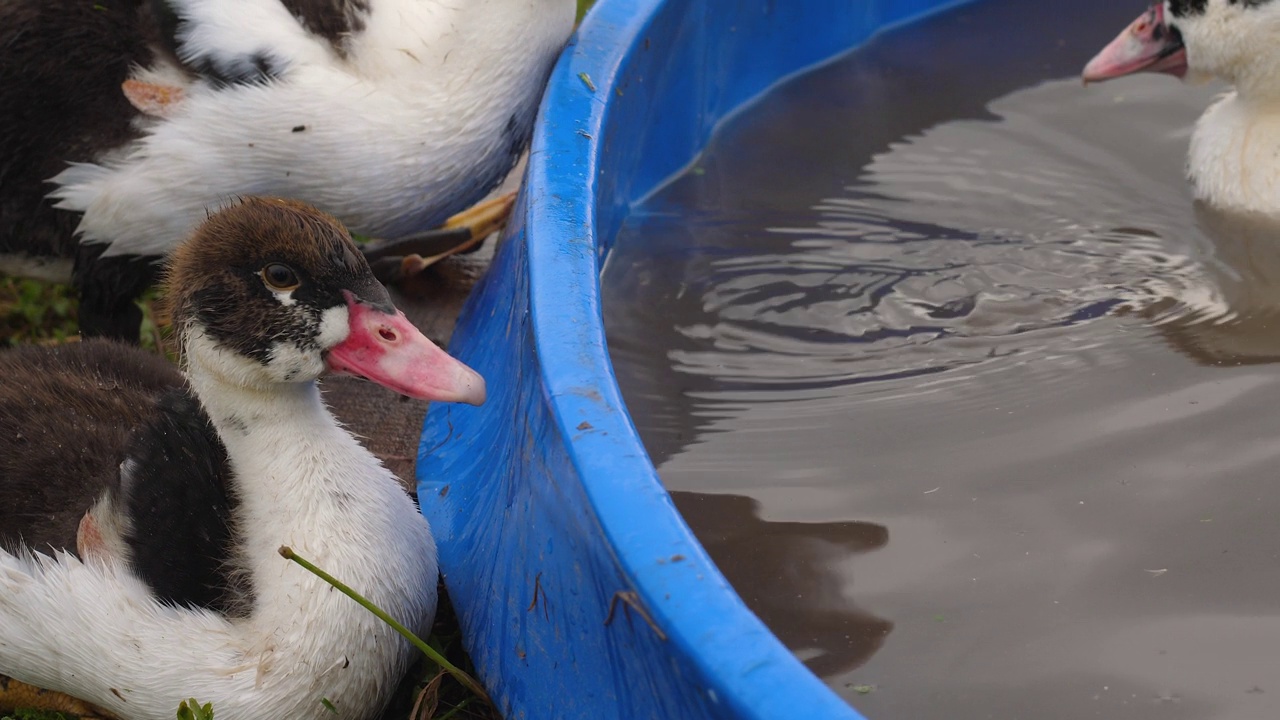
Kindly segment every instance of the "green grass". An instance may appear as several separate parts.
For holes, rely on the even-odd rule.
[[[181,703],[178,708],[176,714],[177,720],[214,720],[214,712],[211,704],[207,703],[202,706],[194,697]]]
[[[0,276],[0,341],[7,345],[33,343],[61,342],[76,335],[78,326],[76,320],[77,301],[73,292],[68,286]]]
[[[288,546],[282,546],[279,550],[280,556],[301,566],[353,600],[363,608],[376,616],[417,648],[442,671],[447,672],[474,694],[488,702],[489,698],[486,692],[475,679],[445,658],[443,652],[424,641],[381,608],[347,585],[296,553]]]
[[[0,275],[0,347],[28,344],[57,344],[78,339],[78,302],[74,291],[69,286],[29,279],[14,278]],[[144,314],[140,330],[142,348],[172,355],[169,328],[163,327],[156,316],[155,307],[157,293],[153,290],[145,293],[139,304]]]

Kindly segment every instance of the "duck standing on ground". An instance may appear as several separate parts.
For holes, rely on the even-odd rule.
[[[356,233],[392,241],[426,231],[479,200],[503,179],[527,143],[538,100],[555,57],[573,29],[575,0],[8,0],[0,4],[0,272],[73,281],[81,295],[81,324],[87,334],[137,339],[140,315],[133,301],[154,281],[155,261],[188,235],[209,209],[240,195],[270,195],[302,199],[338,217]],[[378,252],[432,252],[410,242]]]
[[[56,348],[28,348],[0,354],[0,577],[0,674],[84,700],[123,718],[169,720],[182,699],[195,696],[225,718],[330,718],[371,718],[382,709],[413,657],[409,645],[374,616],[276,552],[284,544],[322,565],[417,632],[429,628],[436,606],[437,560],[429,527],[396,478],[333,419],[321,400],[316,380],[327,372],[362,376],[414,398],[479,404],[485,397],[483,379],[428,341],[399,313],[342,226],[333,218],[293,201],[250,199],[213,215],[172,257],[166,291],[184,355],[185,377],[141,350],[100,339]]]
[[[1102,81],[1144,71],[1220,79],[1234,86],[1202,115],[1192,136],[1188,157],[1188,172],[1196,197],[1221,210],[1248,212],[1280,217],[1280,52],[1280,2],[1273,0],[1169,0],[1152,6],[1086,65],[1083,75],[1086,82]]]

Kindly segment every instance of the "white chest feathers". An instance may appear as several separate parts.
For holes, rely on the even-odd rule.
[[[126,567],[109,559],[13,555],[0,548],[0,671],[34,685],[72,694],[123,717],[145,720],[171,720],[179,701],[190,696],[214,704],[217,717],[310,720],[336,717],[370,720],[385,704],[415,655],[413,649],[391,629],[345,596],[276,553],[285,544],[337,576],[419,634],[428,630],[436,611],[436,551],[427,523],[392,474],[327,414],[312,383],[266,403],[227,387],[210,399],[209,410],[226,445],[241,491],[232,563],[251,580],[252,599],[244,617],[230,617],[160,603]],[[244,419],[263,431],[249,433],[239,427]],[[191,379],[197,388],[209,378],[196,372]]]
[[[1191,141],[1188,158],[1188,175],[1197,198],[1223,210],[1259,213],[1271,216],[1280,216],[1280,108],[1259,107],[1243,100],[1234,91],[1225,95],[1209,108],[1199,120]]]

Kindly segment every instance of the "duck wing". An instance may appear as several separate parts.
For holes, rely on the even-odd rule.
[[[132,571],[147,584],[157,598],[179,606],[207,608],[227,615],[246,609],[248,588],[232,569],[231,517],[237,501],[230,484],[231,472],[226,449],[200,403],[183,387],[169,390],[157,402],[156,411],[132,434],[122,465],[108,491],[108,506],[128,521],[121,524],[121,540]]]
[[[82,516],[115,481],[134,429],[143,425],[155,411],[157,401],[166,391],[184,386],[182,375],[162,358],[137,349],[105,341],[86,341],[51,347],[28,346],[0,352],[0,466],[0,546],[11,548],[21,544],[38,551],[57,549],[75,550],[77,526]]]
[[[24,547],[40,552],[63,550],[75,553],[84,542],[82,520],[91,524],[99,551],[117,554],[157,598],[175,605],[209,608],[226,614],[244,606],[245,588],[233,581],[230,560],[230,518],[236,501],[229,488],[230,468],[224,446],[199,402],[192,397],[181,374],[163,358],[136,348],[106,341],[87,341],[52,347],[26,347],[0,353],[0,375],[7,379],[0,387],[0,547],[15,551]]]

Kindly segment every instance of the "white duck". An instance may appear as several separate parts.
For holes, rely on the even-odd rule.
[[[1219,209],[1280,216],[1280,52],[1280,3],[1269,0],[1167,0],[1150,8],[1086,65],[1083,75],[1086,82],[1106,80],[1142,71],[1164,72],[1181,77],[1215,77],[1234,87],[1210,107],[1198,121],[1188,153],[1188,172],[1196,197]]]
[[[485,387],[480,377],[436,347],[399,314],[338,221],[298,202],[250,199],[215,214],[173,255],[167,285],[185,357],[185,384],[142,351],[103,341],[0,355],[6,383],[0,394],[0,517],[5,521],[0,548],[0,673],[31,685],[67,693],[124,718],[170,720],[183,697],[212,703],[218,718],[331,718],[370,718],[383,707],[413,657],[409,644],[356,604],[276,553],[285,544],[339,576],[414,630],[428,629],[436,607],[437,560],[429,528],[398,480],[328,414],[315,381],[327,371],[360,375],[415,398],[481,403]]]
[[[300,199],[336,216],[356,233],[392,241],[428,230],[479,200],[503,179],[527,143],[536,107],[553,61],[573,30],[575,0],[7,0],[0,4],[0,270],[74,281],[82,296],[82,324],[88,333],[136,339],[138,316],[132,301],[152,282],[153,261],[171,251],[211,209],[241,195],[268,195]]]

